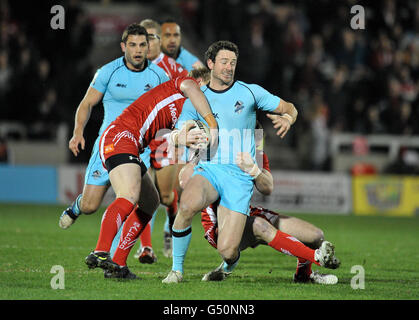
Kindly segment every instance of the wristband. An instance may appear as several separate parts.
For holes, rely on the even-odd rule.
[[[261,174],[261,171],[256,163],[255,163],[251,170],[247,173],[255,179]]]
[[[205,115],[204,119],[207,123],[209,127],[209,128],[213,129],[217,129],[218,128],[217,123],[212,113],[208,113],[210,114]]]

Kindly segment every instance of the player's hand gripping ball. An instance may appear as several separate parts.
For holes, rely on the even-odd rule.
[[[202,134],[204,138],[199,141],[199,142],[195,144],[194,148],[201,149],[206,149],[209,145],[211,142],[211,136],[209,127],[203,122],[199,120],[186,120],[185,125],[193,124],[189,130],[189,132],[193,132],[194,130],[198,131]]]

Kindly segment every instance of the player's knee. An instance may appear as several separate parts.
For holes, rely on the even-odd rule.
[[[161,204],[165,205],[166,206],[170,206],[173,201],[174,195],[173,196],[173,191],[172,191],[168,193],[161,193],[160,196],[160,200]]]
[[[159,194],[156,188],[153,185],[152,187],[144,185],[144,187],[142,191],[141,199],[139,200],[142,210],[148,214],[151,215],[156,211],[160,204],[160,199]]]
[[[264,239],[266,238],[269,231],[267,224],[269,224],[266,220],[256,217],[258,218],[253,219],[252,228],[254,234],[257,239]]]
[[[140,194],[140,190],[141,190],[139,185],[133,185],[133,186],[125,188],[124,190],[117,190],[116,193],[116,197],[119,198],[124,198],[131,202],[132,203],[137,203],[139,199]],[[150,196],[150,202],[151,200],[151,194]]]
[[[179,205],[179,214],[185,218],[189,218],[191,219],[195,214],[195,210],[191,204],[187,201],[182,201],[182,199]]]
[[[319,248],[324,240],[324,234],[322,230],[318,228],[317,228],[311,232],[311,239],[303,244],[314,250],[315,249]]]
[[[324,234],[322,230],[318,228],[317,228],[314,233],[313,243],[313,247],[315,248],[319,248],[324,240]]]
[[[150,191],[148,194],[149,201],[147,202],[150,202],[150,206],[153,207],[155,208],[153,209],[152,210],[153,213],[159,207],[160,203],[160,199],[159,194],[156,188],[155,188],[151,190]]]

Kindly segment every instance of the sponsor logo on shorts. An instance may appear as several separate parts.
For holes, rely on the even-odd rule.
[[[131,156],[130,154],[129,159],[130,160],[132,160],[130,161],[134,160],[138,162],[140,162],[139,158],[134,156]]]
[[[111,145],[106,145],[104,148],[104,153],[106,154],[114,151],[114,144],[109,144]]]
[[[101,172],[99,170],[95,170],[92,175],[93,177],[93,178],[97,179],[101,177]]]

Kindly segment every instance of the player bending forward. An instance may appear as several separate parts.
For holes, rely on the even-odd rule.
[[[164,128],[173,129],[183,108],[184,102],[188,97],[195,109],[207,122],[210,128],[217,129],[217,125],[207,101],[195,79],[188,77],[179,77],[160,85],[144,94],[124,110],[122,114],[111,123],[103,133],[100,140],[100,157],[109,174],[110,181],[116,195],[115,201],[108,207],[103,216],[98,240],[95,250],[86,257],[86,263],[89,268],[99,267],[112,273],[111,277],[133,279],[137,277],[125,266],[128,255],[135,242],[152,217],[159,204],[159,197],[156,188],[139,156],[155,136],[159,130]],[[201,132],[193,130],[189,132],[188,126],[184,126],[179,130],[172,132],[171,139],[175,145],[179,144],[189,146],[193,146],[202,142],[206,139]],[[109,253],[113,239],[124,221],[121,238],[112,260]],[[217,141],[217,130],[211,130],[212,141]],[[132,211],[137,204],[140,209]]]
[[[240,252],[250,247],[254,248],[261,244],[268,245],[280,252],[297,257],[297,268],[294,277],[294,282],[310,282],[322,284],[336,284],[339,280],[335,275],[319,273],[311,269],[312,263],[326,268],[335,269],[339,267],[340,261],[334,255],[334,246],[329,242],[324,240],[323,232],[313,225],[300,219],[279,214],[264,208],[250,206],[250,214],[247,218],[239,248]],[[201,212],[201,222],[205,231],[205,239],[217,250],[218,224],[217,214],[218,202],[212,204]],[[271,194],[273,187],[273,179],[270,171],[268,157],[263,152],[263,168],[256,170],[254,183],[258,191],[265,195]],[[237,263],[229,266],[224,260],[220,266],[204,275],[202,281],[221,281],[231,274]],[[245,172],[249,172],[256,165],[249,153],[240,153],[237,157],[238,166]],[[196,162],[191,162],[186,165],[180,173],[181,186],[184,187],[192,174]]]

